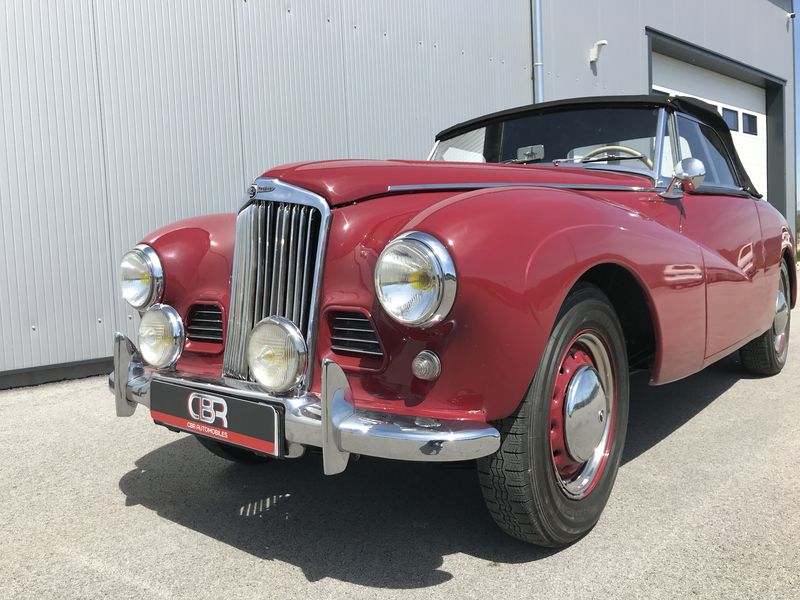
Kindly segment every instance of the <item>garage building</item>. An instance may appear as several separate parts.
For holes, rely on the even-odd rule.
[[[139,316],[120,300],[115,270],[120,256],[150,230],[191,215],[236,211],[251,180],[272,165],[299,160],[330,158],[426,158],[437,130],[481,114],[520,105],[575,96],[656,93],[692,95],[714,104],[728,121],[743,161],[758,189],[795,223],[794,27],[791,0],[535,0],[425,2],[274,0],[67,0],[49,3],[8,0],[0,10],[0,304],[0,388],[107,371],[114,330],[133,336]]]

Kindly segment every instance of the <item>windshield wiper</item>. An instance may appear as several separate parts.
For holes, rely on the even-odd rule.
[[[574,161],[579,164],[583,162],[583,164],[595,162],[600,162],[616,160],[616,161],[623,160],[642,160],[644,157],[644,155],[638,156],[628,155],[624,155],[606,154],[606,155],[590,158],[585,160],[577,159]]]
[[[500,165],[501,164],[529,164],[542,161],[544,158],[515,158],[517,159],[512,159],[501,161]]]

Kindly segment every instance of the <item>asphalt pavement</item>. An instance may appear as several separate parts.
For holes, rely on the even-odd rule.
[[[544,550],[511,539],[497,529],[484,508],[474,468],[463,465],[449,468],[362,458],[340,476],[324,477],[319,455],[250,467],[228,463],[208,453],[191,437],[154,426],[142,408],[130,419],[117,418],[103,377],[0,392],[0,598],[226,598],[510,598],[717,598],[800,599],[800,334],[791,341],[790,360],[781,376],[764,379],[745,376],[735,355],[682,382],[651,389],[642,376],[635,377],[626,452],[610,502],[597,527],[584,539],[562,551]]]

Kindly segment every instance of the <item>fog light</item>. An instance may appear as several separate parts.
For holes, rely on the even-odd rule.
[[[441,373],[441,365],[439,357],[434,353],[425,349],[416,356],[412,363],[412,373],[418,378],[427,381],[432,381],[437,379]]]
[[[184,332],[184,327],[180,316],[173,307],[163,304],[155,304],[144,313],[141,320],[138,333],[139,348],[143,359],[150,365],[157,368],[165,368],[174,365],[177,361],[183,349],[185,339]]]
[[[308,350],[302,334],[292,322],[282,317],[272,316],[261,320],[251,331],[247,346],[247,361],[252,375],[263,388],[270,392],[285,392],[296,386],[301,380],[306,370]]]

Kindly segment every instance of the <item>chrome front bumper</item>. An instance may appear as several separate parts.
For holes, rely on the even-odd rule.
[[[343,370],[333,361],[324,361],[322,367],[322,398],[310,393],[299,397],[272,397],[254,383],[232,379],[210,379],[179,372],[146,372],[140,353],[124,334],[116,333],[114,343],[114,370],[109,376],[109,386],[115,396],[117,416],[132,416],[138,403],[150,407],[150,381],[155,378],[192,389],[231,394],[250,400],[282,405],[284,409],[284,430],[286,442],[286,456],[290,458],[301,456],[306,446],[316,446],[322,449],[324,472],[328,475],[340,473],[346,468],[350,454],[356,454],[401,460],[442,462],[468,460],[492,454],[500,447],[500,433],[486,423],[451,420],[430,420],[433,427],[422,426],[412,417],[356,409],[351,400],[350,388]]]

